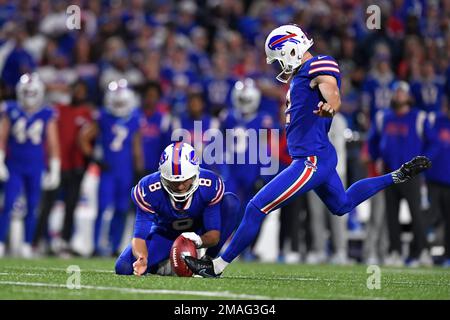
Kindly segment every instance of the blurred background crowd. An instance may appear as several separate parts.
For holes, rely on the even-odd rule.
[[[137,95],[143,119],[139,128],[145,164],[136,164],[134,170],[137,175],[156,171],[160,153],[167,142],[165,134],[177,126],[192,130],[194,120],[202,121],[204,130],[211,127],[221,128],[234,108],[232,93],[236,81],[251,78],[261,94],[257,111],[263,118],[261,127],[282,128],[287,86],[276,81],[278,66],[265,64],[264,41],[271,30],[282,24],[297,23],[314,41],[313,54],[331,55],[338,61],[342,79],[342,108],[329,135],[339,152],[340,173],[347,186],[361,178],[387,172],[403,159],[429,149],[439,156],[435,171],[412,182],[405,188],[390,189],[372,199],[369,204],[342,218],[333,217],[313,194],[308,194],[281,211],[279,223],[279,249],[278,262],[328,263],[345,264],[354,262],[383,263],[390,265],[430,265],[450,261],[450,205],[450,110],[450,0],[427,0],[362,1],[354,0],[222,0],[173,1],[166,0],[14,1],[0,0],[0,100],[15,99],[15,89],[21,74],[35,71],[46,85],[46,102],[59,111],[60,133],[65,193],[71,193],[72,199],[62,198],[73,212],[78,199],[80,185],[89,163],[95,163],[102,170],[102,165],[84,157],[79,161],[70,161],[76,153],[84,154],[77,142],[82,123],[93,121],[91,113],[104,104],[104,96],[110,82],[124,78]],[[35,247],[45,235],[45,224],[53,203],[47,198],[35,214],[40,217],[33,243]],[[70,4],[81,8],[81,28],[70,30],[66,24]],[[63,237],[63,253],[69,253],[74,219],[72,211],[59,237]],[[372,30],[367,27],[367,7],[376,4],[380,10],[380,28]],[[255,182],[241,197],[244,203],[262,182],[256,176],[248,179]],[[284,165],[290,163],[281,142],[280,161]],[[251,260],[258,259],[257,253],[250,248],[243,258]],[[405,208],[402,198],[408,202],[406,219],[400,213]],[[63,110],[69,109],[85,110],[74,115]],[[64,131],[69,125],[76,129]],[[57,192],[50,199],[59,198]],[[97,249],[94,254],[103,255]]]

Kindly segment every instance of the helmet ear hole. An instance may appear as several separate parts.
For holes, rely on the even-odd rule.
[[[293,48],[290,53],[290,54],[292,57],[295,56],[295,49]]]

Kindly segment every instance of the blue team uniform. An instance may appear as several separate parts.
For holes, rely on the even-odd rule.
[[[424,154],[432,160],[436,152],[436,147],[432,142],[435,140],[434,133],[431,129],[425,112],[414,109],[411,109],[408,113],[401,115],[397,115],[394,110],[379,110],[369,132],[368,142],[370,157],[375,160],[379,158],[383,159],[387,171],[391,171],[398,168],[404,163],[413,157]]]
[[[203,134],[205,132],[210,129],[212,130],[216,129],[219,130],[220,126],[219,121],[215,118],[205,114],[199,119],[193,119],[189,114],[185,113],[178,117],[173,119],[171,126],[172,134],[172,138],[179,138],[176,130],[183,129],[190,133],[190,140],[183,140],[183,142],[189,144],[198,149],[199,146],[202,150],[195,150],[199,154],[203,154],[202,151],[204,147],[208,141],[206,139]],[[203,160],[202,167],[216,172],[220,171],[216,163],[208,163],[204,161],[206,159],[201,159]],[[196,125],[200,131],[197,134],[195,133]]]
[[[170,142],[170,134],[169,130],[170,126],[170,116],[159,112],[155,112],[148,115],[143,112],[143,118],[140,124],[140,131],[142,139],[142,143],[144,156],[144,168],[147,173],[154,172],[158,170],[159,159],[160,155],[164,149]]]
[[[231,92],[234,85],[237,80],[232,77],[227,77],[223,79],[211,77],[205,80],[203,84],[207,105],[207,112],[211,113],[218,109],[222,110],[228,106],[232,105],[231,100]]]
[[[225,187],[221,178],[210,170],[200,169],[199,182],[199,187],[185,203],[177,203],[172,200],[162,186],[160,180],[160,173],[156,172],[141,179],[137,185],[131,189],[131,197],[136,206],[136,221],[134,231],[134,237],[146,240],[148,251],[148,272],[154,273],[159,263],[167,259],[172,245],[175,239],[184,232],[195,232],[200,235],[211,230],[219,230],[221,235],[219,245],[207,249],[208,256],[216,256],[225,242],[237,225],[237,216],[239,205],[239,201],[235,195],[229,192],[225,193]],[[116,263],[116,274],[133,274],[132,262],[137,261],[133,255],[131,245],[129,245],[120,256]]]
[[[427,112],[440,112],[445,92],[444,85],[443,81],[439,81],[439,78],[434,81],[417,81],[411,84],[411,92],[414,97],[415,101],[415,105],[420,109]]]
[[[382,110],[389,109],[390,107],[391,99],[393,95],[393,85],[396,80],[393,76],[387,76],[382,80],[378,75],[374,73],[369,75],[367,79],[363,84],[363,89],[365,101],[369,108],[370,120],[374,120],[373,119],[377,111]]]
[[[352,185],[346,192],[336,170],[337,158],[336,152],[328,138],[328,133],[332,119],[320,117],[312,112],[317,109],[319,102],[324,100],[317,86],[313,88],[309,87],[311,80],[320,75],[328,75],[334,77],[340,87],[340,73],[338,64],[331,56],[316,56],[306,61],[293,76],[290,83],[290,87],[287,99],[286,118],[286,129],[288,149],[293,161],[290,165],[261,189],[248,204],[243,220],[229,246],[222,256],[225,261],[230,262],[235,258],[254,240],[265,216],[269,213],[285,205],[295,197],[308,191],[314,190],[333,214],[342,215],[349,212],[360,203],[382,189],[392,184],[393,180],[390,174],[379,177],[362,180]]]
[[[437,149],[431,157],[433,164],[431,168],[426,171],[425,175],[427,180],[448,186],[450,186],[450,117],[440,112],[436,113],[430,113],[429,118],[430,125],[435,135],[434,144]]]
[[[261,166],[260,162],[252,163],[250,153],[259,152],[258,149],[251,149],[255,147],[261,148],[265,147],[267,150],[267,154],[269,154],[269,145],[270,133],[268,132],[266,141],[259,139],[259,129],[269,129],[273,128],[274,124],[273,118],[269,114],[262,112],[255,114],[252,118],[248,119],[243,118],[237,110],[225,110],[222,115],[222,130],[224,133],[228,129],[233,129],[236,137],[232,142],[233,146],[226,146],[227,156],[227,164],[221,167],[222,174],[224,178],[227,190],[237,194],[243,203],[247,203],[255,193],[255,182],[261,177],[260,172]],[[250,129],[255,131],[258,138],[258,145],[250,145],[247,139],[246,131]],[[245,159],[244,163],[238,163],[241,159]],[[264,143],[264,146],[259,145]]]
[[[99,129],[99,135],[96,142],[102,153],[102,161],[104,168],[101,172],[98,193],[98,214],[95,222],[94,235],[94,248],[98,253],[100,240],[103,215],[108,206],[113,205],[115,210],[113,218],[111,222],[109,236],[113,252],[117,250],[120,244],[124,228],[126,215],[129,208],[129,203],[128,192],[132,185],[134,169],[133,162],[132,140],[134,135],[139,129],[139,113],[135,110],[127,117],[118,117],[113,115],[103,108],[98,114],[96,119]]]
[[[49,107],[45,106],[31,114],[26,113],[20,105],[15,101],[8,101],[4,103],[4,110],[0,110],[9,120],[11,125],[7,142],[6,163],[10,176],[5,185],[5,196],[3,212],[0,215],[0,242],[4,242],[7,236],[13,207],[15,201],[20,194],[23,187],[26,195],[27,205],[27,212],[25,218],[25,242],[31,243],[34,235],[36,219],[36,211],[41,195],[41,181],[42,175],[46,166],[46,156],[45,152],[47,123],[55,116],[54,110]]]

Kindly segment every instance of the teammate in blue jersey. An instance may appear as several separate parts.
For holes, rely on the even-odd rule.
[[[260,174],[261,164],[256,161],[251,161],[251,153],[259,152],[257,148],[261,149],[266,148],[266,154],[269,154],[269,147],[268,143],[269,133],[269,129],[273,128],[274,122],[272,117],[267,112],[258,112],[261,99],[261,93],[252,79],[248,78],[243,81],[237,81],[234,86],[231,94],[232,100],[233,108],[223,110],[220,115],[221,123],[221,129],[226,135],[226,130],[232,130],[234,139],[225,140],[232,144],[226,146],[226,165],[222,166],[222,170],[227,190],[231,191],[237,194],[243,203],[247,203],[255,193],[258,186],[264,183]],[[267,129],[266,135],[259,135],[259,129]],[[257,141],[252,140],[250,137],[255,137]]]
[[[373,120],[375,113],[380,110],[389,109],[393,91],[392,86],[396,80],[390,66],[389,48],[384,45],[379,45],[377,48],[378,51],[373,59],[374,61],[374,65],[363,84],[362,90],[363,92],[362,107],[369,117],[369,123]]]
[[[144,168],[146,173],[156,172],[158,168],[159,158],[166,145],[170,142],[170,126],[171,118],[169,114],[161,112],[158,108],[158,104],[162,93],[159,84],[151,82],[145,86],[143,94],[143,101],[142,106],[143,118],[140,124],[140,131],[142,138],[142,142],[144,158]]]
[[[0,258],[5,252],[5,243],[8,233],[14,203],[24,189],[27,203],[25,219],[25,243],[22,248],[21,255],[27,258],[32,257],[31,243],[34,236],[36,220],[36,211],[41,195],[42,188],[49,190],[57,188],[60,181],[60,160],[56,121],[53,109],[44,105],[45,86],[36,73],[22,75],[16,87],[17,101],[5,101],[0,108],[0,182],[5,181],[5,197],[3,211],[0,212]],[[49,170],[44,176],[43,174],[47,166]]]
[[[426,112],[412,108],[411,103],[410,88],[407,82],[399,81],[394,84],[394,93],[390,109],[377,111],[374,123],[369,131],[368,144],[369,153],[373,161],[382,161],[384,173],[390,172],[412,157],[422,154],[433,160],[434,166],[438,150],[435,135],[428,122]],[[426,222],[421,207],[421,180],[417,176],[406,183],[395,185],[385,191],[386,217],[389,240],[389,256],[386,263],[393,265],[402,265],[401,253],[402,245],[400,237],[399,206],[402,199],[407,201],[410,211],[412,222],[413,240],[407,261],[414,264],[429,265],[431,260],[426,239]]]
[[[131,191],[131,197],[136,206],[136,219],[133,238],[130,245],[125,249],[116,261],[115,269],[117,274],[126,275],[134,274],[139,276],[148,273],[156,273],[162,275],[172,275],[168,258],[174,240],[181,235],[193,241],[197,248],[207,248],[206,255],[214,257],[218,254],[221,248],[238,224],[237,217],[239,206],[239,201],[233,193],[226,192],[222,179],[213,172],[199,167],[199,160],[192,146],[182,142],[176,142],[168,146],[161,155],[159,171],[144,177],[139,182]]]
[[[198,154],[203,154],[203,149],[207,142],[204,132],[217,130],[218,131],[220,127],[219,121],[205,112],[205,106],[202,93],[198,91],[189,92],[187,111],[179,116],[173,118],[171,125],[172,134],[171,139],[173,141],[177,141],[181,140],[193,146]],[[202,165],[203,168],[211,170],[215,172],[219,172],[219,170],[216,163],[209,163],[205,160]]]
[[[386,175],[361,180],[352,185],[349,189],[345,190],[336,170],[337,159],[336,152],[328,138],[328,133],[333,116],[340,109],[340,75],[338,63],[331,57],[323,55],[312,56],[308,49],[314,44],[297,25],[284,25],[273,30],[266,39],[265,48],[268,63],[279,62],[283,70],[277,77],[282,83],[291,80],[286,105],[286,129],[288,149],[293,162],[259,191],[247,205],[244,217],[230,244],[222,255],[214,260],[189,257],[184,258],[190,269],[195,273],[207,277],[216,277],[221,275],[226,266],[236,258],[253,240],[267,214],[285,205],[296,196],[314,190],[334,215],[343,215],[349,212],[362,202],[381,190],[395,183],[400,183],[408,180],[431,165],[430,161],[425,157],[417,157],[406,163],[399,169]]]
[[[104,253],[100,245],[103,216],[106,209],[110,206],[114,205],[114,213],[109,230],[109,249],[113,255],[117,254],[120,245],[129,208],[129,201],[128,192],[132,185],[135,171],[142,172],[143,168],[142,144],[139,129],[139,111],[135,108],[137,104],[137,98],[132,90],[128,87],[125,79],[109,83],[105,98],[105,106],[97,113],[95,123],[86,127],[81,134],[81,148],[84,154],[91,158],[100,165],[101,172],[98,193],[98,210],[94,230],[94,248],[93,255],[100,255]],[[90,143],[95,139],[94,146]]]
[[[415,101],[415,106],[424,111],[429,112],[439,112],[441,109],[445,95],[445,85],[444,80],[436,75],[434,67],[433,62],[427,60],[422,66],[422,77],[411,84],[411,92],[414,97]]]
[[[430,200],[430,211],[435,221],[441,218],[443,222],[445,256],[444,266],[450,267],[450,175],[447,173],[450,172],[450,105],[445,112],[430,113],[428,118],[431,126],[436,135],[435,143],[438,149],[435,153],[433,160],[433,167],[425,173],[428,184],[428,193]]]

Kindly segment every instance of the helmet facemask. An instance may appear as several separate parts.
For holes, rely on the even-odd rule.
[[[114,115],[118,117],[124,117],[128,116],[133,109],[138,104],[137,98],[132,90],[128,86],[127,82],[124,78],[120,80],[109,83],[107,92],[105,96],[105,107]]]
[[[170,180],[161,175],[161,181],[162,185],[169,195],[173,201],[178,202],[184,202],[188,200],[197,189],[199,185],[198,175],[197,174],[189,178],[183,180],[179,180],[172,178]],[[186,191],[182,192],[177,190],[177,185],[185,181],[192,179],[190,187]]]
[[[31,74],[26,74],[22,75],[17,85],[16,90],[17,98],[21,106],[28,112],[32,112],[38,109],[43,105],[45,92],[45,86],[36,73]]]
[[[232,92],[232,99],[233,105],[238,111],[244,115],[251,115],[257,112],[260,104],[261,96],[261,92],[256,86],[253,80],[248,78],[243,81],[238,81],[235,85]]]

